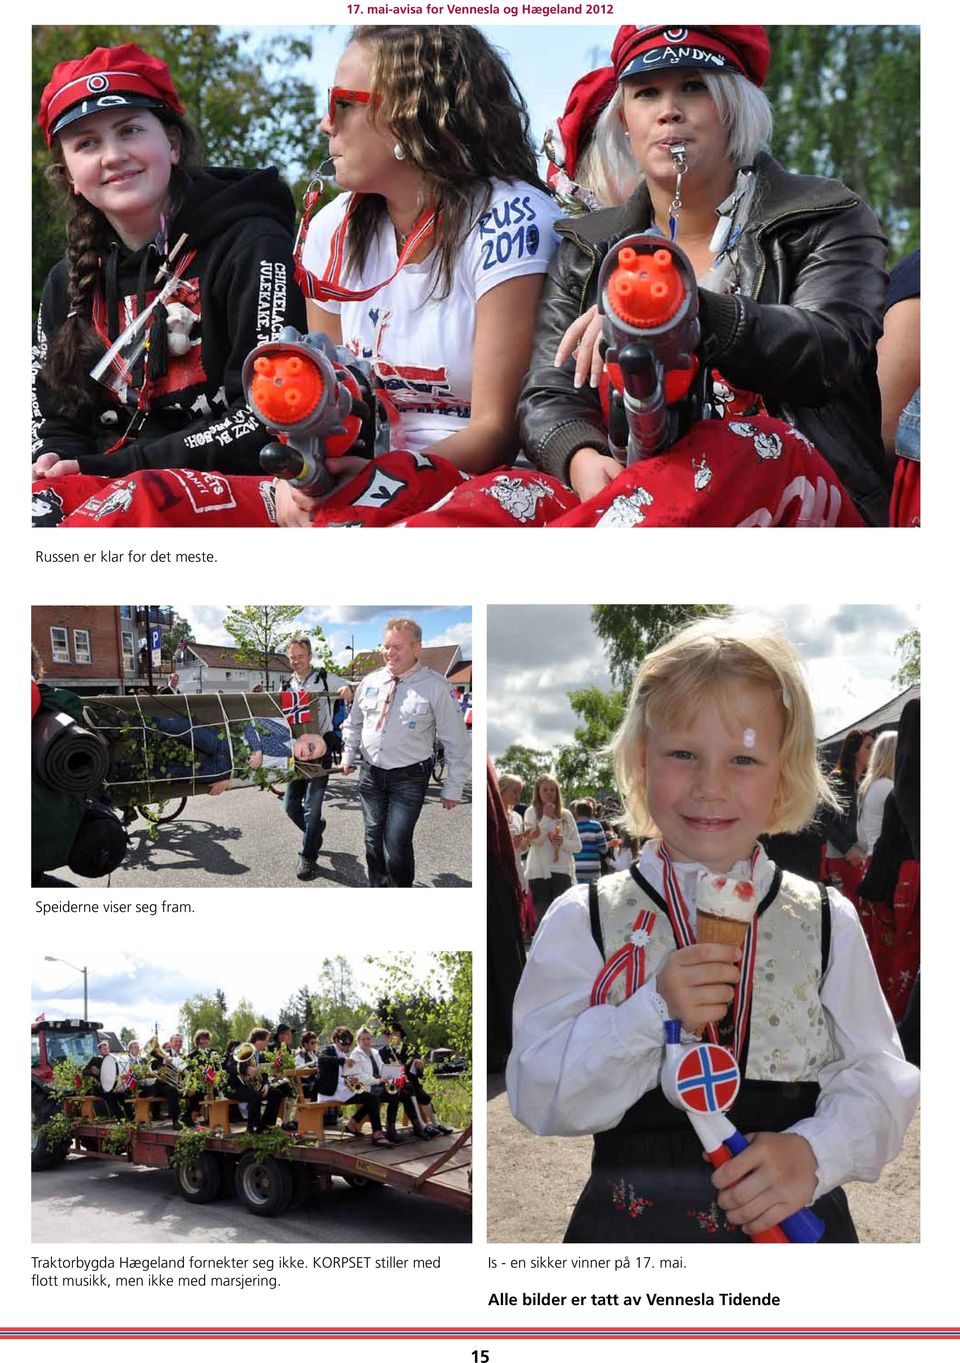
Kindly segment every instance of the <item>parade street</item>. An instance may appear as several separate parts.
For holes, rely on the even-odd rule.
[[[204,1242],[222,1244],[258,1242],[280,1244],[373,1242],[440,1243],[470,1242],[472,1218],[464,1211],[382,1185],[356,1191],[336,1176],[329,1190],[309,1192],[305,1201],[297,1201],[281,1216],[269,1218],[254,1217],[232,1196],[201,1205],[190,1205],[180,1194],[176,1175],[170,1171],[110,1161],[70,1157],[59,1167],[32,1175],[32,1236],[34,1243],[133,1243]]]
[[[272,790],[233,789],[216,796],[193,796],[172,822],[160,824],[152,840],[147,822],[140,817],[129,827],[130,847],[123,864],[110,875],[110,887],[140,886],[156,889],[203,887],[301,887],[308,890],[367,885],[362,818],[355,777],[332,773],[323,810],[327,825],[315,880],[304,882],[295,878],[301,834],[284,813],[282,801]],[[471,791],[468,785],[461,804],[449,812],[442,807],[439,785],[432,781],[415,831],[416,885],[444,888],[467,887],[471,882]],[[55,873],[76,886],[102,887],[104,880],[84,879],[65,869]]]

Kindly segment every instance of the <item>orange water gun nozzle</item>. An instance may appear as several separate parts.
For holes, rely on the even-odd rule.
[[[242,379],[245,395],[255,417],[279,439],[265,446],[260,454],[261,469],[319,497],[332,488],[333,480],[326,467],[326,459],[360,449],[359,440],[364,417],[375,427],[375,403],[369,366],[334,346],[329,339],[320,335],[301,335],[294,327],[285,327],[277,340],[260,344],[245,358]]]

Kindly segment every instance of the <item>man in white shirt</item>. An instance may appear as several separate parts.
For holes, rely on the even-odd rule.
[[[330,774],[325,771],[321,776],[310,779],[295,778],[287,784],[284,800],[284,811],[303,834],[296,875],[299,880],[311,880],[318,875],[317,860],[322,844],[326,822],[322,816],[323,801]],[[291,672],[287,685],[291,691],[325,691],[327,687],[326,675],[322,668],[313,668],[312,643],[308,636],[291,639],[287,649]],[[326,696],[317,696],[313,703],[316,708],[316,731],[323,735],[333,729],[331,710]]]
[[[470,773],[470,745],[463,719],[448,682],[440,674],[419,664],[422,628],[408,617],[387,620],[382,650],[386,666],[364,678],[357,687],[350,714],[343,727],[343,774],[348,774],[360,765],[358,792],[364,819],[368,880],[373,887],[411,886],[414,878],[413,832],[421,811],[433,765],[435,739],[444,745],[448,771],[440,794],[446,810],[456,807]]]

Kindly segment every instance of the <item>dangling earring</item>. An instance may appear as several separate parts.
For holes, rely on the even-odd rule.
[[[394,146],[393,153],[394,158],[398,161],[403,161],[406,156],[404,149],[398,141]]]

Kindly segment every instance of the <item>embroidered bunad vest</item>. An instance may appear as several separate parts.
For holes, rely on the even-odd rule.
[[[838,1058],[820,1002],[819,988],[825,951],[821,887],[789,873],[777,872],[758,913],[744,948],[744,963],[752,966],[752,989],[746,999],[742,986],[735,1001],[734,1034],[729,1043],[742,1060],[744,1079],[785,1083],[816,1082],[822,1068]],[[633,867],[597,881],[598,925],[606,962],[594,985],[593,1001],[617,1005],[658,972],[669,953],[678,945],[666,906],[644,889]]]
[[[743,1131],[783,1130],[815,1111],[821,1068],[838,1058],[818,994],[829,950],[830,906],[820,886],[777,870],[744,943],[744,975],[726,1019],[707,1033],[737,1054],[744,1080],[729,1118]],[[632,1242],[698,1242],[749,1243],[737,1228],[729,1225],[719,1207],[698,1139],[683,1114],[671,1106],[657,1087],[634,1103],[614,1129],[596,1134],[590,1178],[579,1198],[565,1236],[569,1243]],[[599,880],[591,897],[590,930],[605,959],[593,988],[591,1003],[618,1005],[656,974],[670,952],[693,939],[689,929],[680,927],[677,901],[670,903],[633,868]],[[813,1205],[827,1226],[825,1241],[849,1242],[857,1239],[842,1190],[836,1188]],[[665,877],[664,891],[673,898]]]

